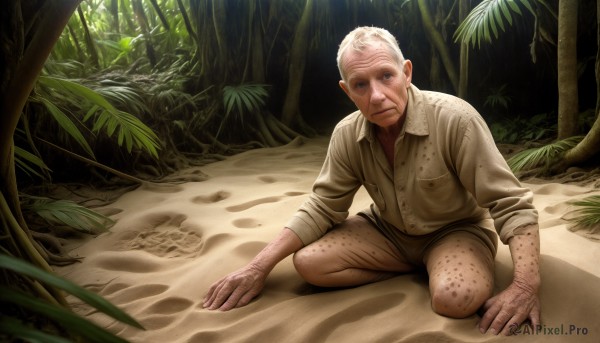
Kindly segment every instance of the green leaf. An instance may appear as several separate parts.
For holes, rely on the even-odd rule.
[[[108,217],[68,200],[54,200],[47,198],[27,196],[31,201],[29,208],[47,221],[52,224],[63,224],[83,232],[89,233],[96,232],[101,232],[114,225],[115,221]]]
[[[89,155],[95,159],[94,153],[81,132],[73,122],[69,119],[67,115],[63,112],[56,106],[45,98],[40,99],[59,125],[86,151]]]
[[[227,118],[232,112],[235,107],[238,115],[243,119],[243,114],[247,112],[251,113],[260,111],[261,106],[265,105],[265,99],[269,96],[266,88],[269,85],[259,84],[243,84],[236,86],[225,86],[223,89],[223,100],[225,108],[225,117]]]
[[[11,303],[22,307],[45,316],[60,324],[68,330],[76,333],[84,337],[86,341],[102,343],[108,342],[123,343],[128,342],[85,319],[62,307],[57,305],[53,305],[21,292],[0,285],[0,302]]]
[[[593,227],[598,227],[600,224],[600,195],[593,195],[583,199],[569,202],[569,203],[577,208],[571,212],[567,219],[572,222],[577,226],[586,228]]]
[[[520,152],[511,157],[507,162],[510,168],[515,172],[533,168],[543,165],[548,166],[555,162],[556,158],[566,151],[576,146],[583,138],[583,136],[575,136],[538,148],[528,149]]]
[[[504,16],[509,23],[511,26],[512,24],[512,16],[508,7],[506,1],[500,1],[499,4],[500,7]]]
[[[102,96],[98,93],[89,88],[82,85],[65,79],[55,78],[47,76],[39,76],[39,82],[49,87],[52,87],[56,89],[61,89],[71,93],[76,96],[83,98],[99,106],[111,111],[116,111],[116,108],[111,104]]]
[[[62,90],[74,96],[82,98],[89,102],[91,107],[86,113],[84,118],[84,122],[95,118],[92,131],[97,132],[104,130],[109,138],[117,131],[123,138],[118,140],[121,147],[124,141],[128,152],[131,152],[134,146],[134,141],[138,143],[135,147],[147,152],[153,157],[158,158],[157,150],[160,148],[159,140],[155,133],[137,118],[129,113],[119,110],[110,103],[103,94],[106,95],[123,103],[127,103],[143,111],[147,109],[140,98],[130,88],[117,86],[107,86],[98,91],[93,90],[87,87],[68,80],[45,76],[41,76],[39,82],[47,87],[51,87],[58,90]],[[52,113],[57,112],[55,116],[62,112],[55,106],[53,105]],[[43,99],[44,102],[51,104],[48,100]]]
[[[10,338],[17,338],[31,342],[58,343],[71,343],[71,341],[61,337],[51,335],[28,326],[13,318],[5,316],[1,316],[0,319],[0,333],[6,334],[10,336]]]
[[[43,161],[42,159],[26,150],[23,149],[15,145],[14,149],[15,164],[22,170],[28,174],[30,173],[35,175],[41,178],[41,179],[45,179],[45,177],[30,166],[31,165],[36,166],[36,167],[45,171],[51,171]]]
[[[513,20],[511,11],[522,16],[522,12],[514,0],[484,0],[476,6],[463,21],[459,26],[454,34],[454,38],[455,42],[462,42],[475,46],[475,42],[479,47],[482,39],[490,42],[493,34],[496,39],[499,35],[498,26],[505,32],[505,27],[503,21],[506,20],[510,26]],[[520,0],[521,3],[533,13],[531,6],[527,0]]]
[[[519,8],[518,5],[513,1],[515,0],[506,0],[509,5],[513,11],[519,14],[520,16],[522,13]]]
[[[131,317],[102,297],[79,286],[67,280],[54,275],[43,270],[31,264],[16,258],[4,254],[0,254],[0,267],[9,270],[25,275],[44,283],[63,290],[69,293],[109,316],[129,325],[142,329],[144,328]],[[5,292],[0,292],[1,295]]]

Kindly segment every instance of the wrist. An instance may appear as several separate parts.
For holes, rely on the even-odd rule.
[[[533,274],[533,273],[525,276],[516,274],[513,279],[513,284],[517,287],[526,292],[533,294],[537,294],[538,291],[541,284],[541,279],[539,273]]]

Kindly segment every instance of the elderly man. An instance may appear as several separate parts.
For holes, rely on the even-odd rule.
[[[481,332],[510,334],[510,328],[529,320],[539,326],[539,237],[536,211],[532,204],[532,193],[520,185],[497,149],[484,121],[474,108],[460,99],[441,93],[422,91],[411,84],[412,63],[404,58],[395,38],[386,30],[372,27],[360,27],[349,33],[340,45],[337,61],[341,77],[340,86],[359,109],[338,123],[332,135],[326,158],[311,195],[274,241],[269,244],[245,267],[214,283],[204,298],[204,308],[226,310],[246,305],[262,290],[266,277],[278,262],[293,253],[296,270],[308,283],[326,287],[355,286],[387,279],[395,275],[425,268],[428,274],[432,308],[438,314],[455,318],[471,316],[481,309],[483,314],[479,325]],[[514,264],[514,277],[507,289],[493,297],[494,263],[498,236],[510,249]],[[364,186],[374,203],[356,216],[348,217],[348,210],[359,186]]]

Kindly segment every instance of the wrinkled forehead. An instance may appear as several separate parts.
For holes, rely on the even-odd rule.
[[[343,73],[346,74],[352,66],[359,61],[363,61],[359,63],[380,62],[387,62],[399,66],[403,63],[402,62],[393,49],[383,42],[379,41],[372,41],[357,47],[350,47],[344,51],[342,53],[340,57],[340,68]]]

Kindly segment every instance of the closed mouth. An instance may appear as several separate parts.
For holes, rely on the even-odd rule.
[[[386,109],[373,113],[372,116],[376,116],[377,115],[382,114],[390,110],[389,108],[387,109]]]

